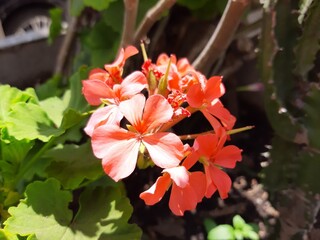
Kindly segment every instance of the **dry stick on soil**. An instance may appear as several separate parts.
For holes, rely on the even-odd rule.
[[[77,27],[80,17],[81,16],[76,16],[78,17],[72,17],[68,25],[68,27],[67,32],[65,36],[61,47],[59,51],[54,72],[55,75],[61,75],[63,71],[67,60],[67,56],[69,55],[70,49],[72,47],[72,43],[76,34]]]
[[[136,44],[139,43],[142,38],[144,38],[155,22],[160,18],[164,11],[168,10],[169,9],[175,4],[176,0],[159,0],[157,4],[148,11],[145,16],[138,28],[134,36],[134,40],[132,41]]]
[[[197,70],[203,70],[212,65],[227,48],[231,42],[233,38],[235,32],[241,20],[243,14],[250,1],[251,0],[229,0],[227,5],[221,18],[216,28],[204,49],[195,60],[192,64]]]
[[[122,35],[120,46],[120,48],[122,48],[132,44],[134,32],[135,32],[135,27],[139,2],[139,0],[124,0],[125,11],[124,14],[124,19]]]

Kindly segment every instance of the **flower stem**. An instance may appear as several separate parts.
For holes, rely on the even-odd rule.
[[[146,51],[145,46],[143,41],[141,41],[140,46],[141,48],[144,61],[147,61],[148,59],[148,57]]]
[[[189,140],[197,138],[199,136],[207,134],[214,133],[214,130],[210,130],[212,131],[201,132],[203,133],[192,134],[182,135],[178,137],[182,140]],[[227,131],[227,135],[228,133],[229,135],[239,133],[254,128],[254,126],[247,126],[245,127],[234,129]]]
[[[44,144],[38,152],[31,157],[31,159],[28,159],[28,161],[20,170],[16,177],[16,183],[20,181],[24,176],[34,165],[37,161],[44,153],[46,151],[53,145],[56,139],[55,137],[52,137],[48,142]]]

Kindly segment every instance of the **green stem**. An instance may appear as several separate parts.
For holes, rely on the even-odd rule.
[[[192,134],[182,135],[178,137],[182,140],[189,140],[197,138],[199,136],[207,134],[214,133],[214,130],[210,130],[212,131],[201,132],[203,133]],[[238,133],[249,130],[255,127],[253,126],[245,126],[245,127],[234,129],[227,131],[227,135],[228,133],[229,135]]]
[[[43,154],[46,151],[51,147],[56,139],[53,136],[34,156],[30,159],[29,160],[20,170],[17,176],[16,177],[16,183],[23,179],[24,176],[32,167]]]
[[[143,41],[141,41],[141,45],[140,43],[141,48],[144,61],[147,61],[148,59],[148,57],[146,51],[145,46]]]

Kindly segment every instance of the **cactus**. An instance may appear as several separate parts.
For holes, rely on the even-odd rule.
[[[320,1],[301,1],[299,5],[297,1],[269,1],[265,3],[260,46],[261,51],[260,58],[260,66],[261,76],[266,88],[265,97],[265,109],[270,123],[274,131],[274,136],[270,153],[271,163],[262,173],[264,182],[269,189],[276,206],[280,212],[280,239],[301,239],[305,236],[315,240],[315,232],[313,224],[318,211],[319,200],[314,199],[315,194],[320,193],[320,183],[317,175],[320,168],[320,113],[319,109],[320,103],[320,84],[319,77],[314,73],[319,70],[319,66],[320,32],[319,24],[320,20]],[[297,206],[293,207],[295,201]],[[303,204],[299,205],[299,200]]]

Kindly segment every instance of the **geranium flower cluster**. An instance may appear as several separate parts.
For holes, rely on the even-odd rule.
[[[102,160],[102,165],[106,174],[116,181],[128,177],[137,167],[142,169],[152,165],[163,169],[162,173],[151,187],[140,194],[140,198],[148,205],[153,205],[160,201],[166,192],[171,189],[169,207],[175,215],[183,215],[185,211],[195,209],[197,204],[205,197],[209,198],[217,191],[222,199],[227,197],[231,187],[231,179],[223,170],[223,168],[234,168],[237,161],[241,161],[241,151],[238,147],[231,145],[224,146],[229,137],[228,131],[234,127],[236,119],[223,105],[219,99],[225,92],[221,76],[215,76],[208,79],[192,67],[186,58],[177,60],[174,55],[161,54],[155,63],[148,59],[144,51],[145,59],[141,71],[135,71],[125,77],[122,76],[125,60],[139,52],[135,47],[129,46],[121,51],[114,63],[104,65],[104,69],[94,69],[90,72],[88,80],[83,80],[83,94],[90,105],[99,106],[91,116],[84,130],[91,138],[93,153]],[[169,130],[172,126],[197,111],[201,111],[212,127],[213,131],[195,135],[193,146],[184,144],[179,136]],[[202,164],[204,171],[192,171],[192,167],[196,164]]]

